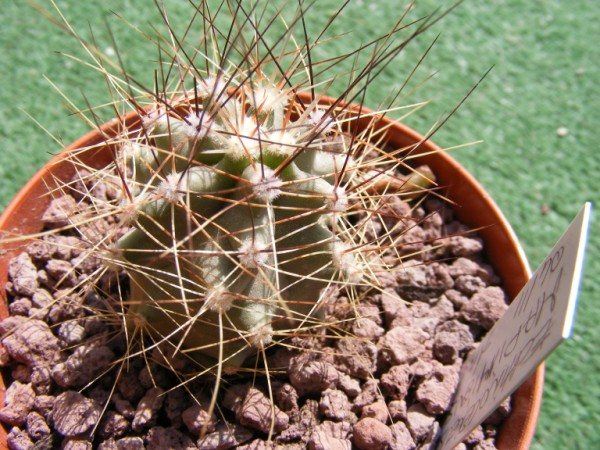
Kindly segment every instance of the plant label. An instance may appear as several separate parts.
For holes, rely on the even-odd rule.
[[[543,360],[564,340],[569,337],[572,327],[578,290],[582,274],[584,254],[591,209],[591,203],[586,203],[578,215],[541,265],[511,304],[503,316],[489,332],[476,349],[467,359],[461,370],[460,381],[450,412],[443,425],[438,442],[437,450],[450,450],[463,440],[474,428],[480,424],[511,394],[522,384]]]

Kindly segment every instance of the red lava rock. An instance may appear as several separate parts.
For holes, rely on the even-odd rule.
[[[335,366],[339,371],[360,379],[367,379],[377,370],[377,346],[372,342],[365,339],[346,338],[337,340],[336,345],[337,349],[334,358]]]
[[[390,417],[390,412],[384,400],[379,400],[375,402],[362,408],[361,414],[361,418],[370,417],[375,419],[385,424],[389,421]]]
[[[381,295],[381,306],[384,313],[384,317],[387,324],[391,324],[397,318],[407,316],[409,308],[406,301],[402,300],[395,292],[390,292],[384,290]]]
[[[331,363],[320,360],[311,360],[310,355],[305,355],[297,358],[292,361],[288,372],[291,384],[297,390],[299,395],[305,395],[309,393],[319,393],[326,389],[335,387],[339,377],[338,371]]]
[[[358,338],[362,338],[374,340],[379,338],[384,334],[385,330],[380,326],[372,319],[363,317],[358,317],[355,321],[351,329],[354,336]]]
[[[252,428],[267,434],[272,430],[275,432],[280,432],[289,426],[289,416],[282,411],[275,405],[272,404],[269,398],[258,389],[251,387],[247,392],[238,411],[236,412],[236,416],[242,425]]]
[[[498,425],[510,414],[511,408],[511,400],[508,396],[496,409],[484,422],[484,424],[491,424]]]
[[[454,284],[454,281],[448,270],[447,265],[435,262],[426,266],[427,272],[427,279],[428,277],[427,287],[440,290],[445,290],[453,288]]]
[[[7,444],[9,449],[14,450],[30,450],[34,448],[34,444],[27,433],[20,429],[20,428],[16,426],[11,428],[7,435]]]
[[[391,429],[381,422],[373,418],[368,417],[358,421],[354,426],[353,431],[353,441],[356,447],[361,450],[383,450],[389,447],[393,439]]]
[[[459,378],[459,372],[458,367],[450,366],[442,366],[433,373],[431,377],[423,381],[418,387],[416,393],[417,400],[422,403],[430,414],[440,414],[446,411],[450,404],[450,402],[458,384]]]
[[[489,282],[492,277],[489,272],[489,268],[483,266],[477,262],[471,259],[463,257],[458,257],[453,263],[448,266],[448,273],[455,279],[461,276],[467,275],[468,276],[474,276],[479,278],[485,282]]]
[[[9,385],[5,393],[5,405],[0,411],[0,420],[5,423],[15,426],[22,426],[25,422],[27,417],[34,405],[35,394],[30,384],[24,384],[18,381],[16,381]]]
[[[392,421],[394,422],[402,420],[402,421],[406,420],[407,414],[407,406],[406,401],[402,400],[392,400],[387,404],[388,411]]]
[[[469,301],[469,298],[462,293],[455,289],[449,289],[442,295],[445,297],[454,305],[455,310],[459,310],[465,303]]]
[[[488,331],[494,324],[504,313],[508,307],[505,295],[501,288],[495,286],[491,286],[483,289],[473,296],[460,310],[460,317],[467,322],[474,324],[481,327]]]
[[[80,387],[85,385],[92,381],[98,375],[107,369],[115,359],[115,355],[109,347],[104,345],[98,345],[93,342],[89,344],[83,344],[77,347],[64,363],[57,364],[52,370],[52,377],[61,387]]]
[[[29,436],[37,440],[49,435],[51,432],[51,430],[43,416],[37,412],[32,411],[27,415],[26,422],[26,426]]]
[[[476,276],[470,275],[463,275],[458,277],[457,278],[454,286],[455,289],[468,296],[471,296],[478,292],[482,289],[486,287],[487,285],[482,279]]]
[[[146,440],[146,450],[165,450],[169,449],[186,450],[197,450],[197,446],[193,443],[191,439],[179,431],[173,428],[158,427],[154,427],[149,430]]]
[[[214,413],[210,416],[208,415],[208,411],[200,405],[196,404],[184,410],[182,414],[182,419],[188,430],[195,436],[199,436],[203,430],[209,433],[215,431],[216,427],[216,417]]]
[[[428,435],[435,421],[435,417],[429,413],[422,404],[416,404],[408,408],[406,423],[412,436],[415,441],[422,439]]]
[[[381,354],[387,362],[393,365],[397,365],[411,362],[426,352],[426,343],[429,336],[422,330],[408,326],[398,326],[389,331],[379,340],[378,345],[381,349]]]
[[[394,400],[402,400],[406,395],[410,387],[412,375],[410,367],[405,364],[392,366],[388,372],[382,375],[380,383],[382,391],[390,398]]]
[[[435,357],[441,362],[445,364],[452,364],[460,357],[461,353],[468,351],[473,347],[474,339],[472,334],[468,326],[460,322],[453,320],[441,324],[436,330],[433,345],[433,352]]]
[[[353,403],[352,410],[356,412],[361,412],[362,408],[375,402],[381,399],[382,395],[380,391],[378,381],[374,379],[368,379],[363,385],[361,393],[354,399]]]
[[[113,411],[109,411],[101,418],[101,423],[99,429],[100,436],[104,438],[117,438],[123,436],[130,428],[130,423],[125,417],[120,414]]]
[[[218,426],[216,431],[208,434],[197,441],[196,444],[199,450],[221,450],[234,448],[253,438],[253,433],[241,426],[227,423],[223,423]]]
[[[340,390],[334,389],[329,389],[324,391],[319,402],[319,408],[321,413],[325,418],[333,420],[340,421],[346,418],[350,411],[350,403],[346,394]]]
[[[352,444],[350,440],[344,439],[335,438],[321,431],[315,431],[308,442],[308,450],[351,450]]]
[[[360,394],[361,390],[360,384],[358,380],[340,371],[338,380],[337,387],[348,395],[348,397],[353,398]]]
[[[144,387],[140,384],[136,373],[132,370],[128,371],[123,371],[117,381],[117,388],[119,392],[124,399],[134,403],[138,402],[140,398],[144,395],[145,391]]]
[[[70,219],[77,210],[77,202],[71,195],[63,195],[52,200],[48,208],[42,216],[41,220],[44,225],[49,228],[58,228],[66,226],[70,223]]]
[[[12,289],[16,294],[31,297],[39,287],[37,279],[37,269],[30,257],[27,253],[21,253],[16,257],[11,259],[8,266],[8,276],[12,283]]]
[[[158,412],[162,405],[165,397],[163,388],[155,387],[147,391],[138,404],[135,413],[131,426],[134,431],[141,431],[142,429],[151,427],[156,423]]]
[[[276,387],[274,391],[276,402],[280,409],[289,415],[291,414],[293,415],[299,413],[298,397],[299,399],[298,393],[292,385],[288,383],[285,383],[280,386]]]
[[[483,242],[478,238],[472,238],[464,236],[451,236],[447,241],[446,249],[451,255],[461,257],[466,257],[475,255],[481,252],[483,248]]]
[[[98,450],[146,450],[145,448],[143,439],[139,437],[126,437],[116,440],[111,438],[103,442],[99,445]]]
[[[17,361],[33,366],[41,365],[50,366],[56,363],[61,356],[57,338],[54,335],[47,323],[36,319],[31,319],[23,323],[14,329],[14,331],[3,339],[2,343],[12,358]]]
[[[75,391],[67,391],[57,396],[51,414],[55,429],[64,436],[75,436],[84,433],[97,423],[100,418],[101,408],[97,403]]]
[[[404,422],[399,421],[390,426],[392,434],[392,442],[390,446],[390,450],[412,450],[416,448],[415,442],[408,428]]]

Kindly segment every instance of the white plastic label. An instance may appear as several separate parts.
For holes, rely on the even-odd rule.
[[[536,368],[571,332],[575,312],[576,300],[583,269],[583,261],[591,208],[591,203],[586,203],[579,214],[541,265],[511,304],[503,316],[489,332],[474,352],[470,354],[461,370],[460,381],[450,412],[443,425],[438,444],[437,450],[450,450],[464,439],[474,428],[480,424],[499,406],[501,402],[518,388]]]

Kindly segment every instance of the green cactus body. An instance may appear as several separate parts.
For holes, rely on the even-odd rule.
[[[226,101],[209,95],[201,100],[201,108],[184,117],[155,110],[145,122],[143,136],[136,143],[123,146],[135,212],[130,230],[116,243],[131,279],[129,323],[142,319],[155,342],[167,341],[199,360],[218,360],[231,368],[239,367],[252,354],[319,314],[319,301],[324,287],[356,280],[357,258],[345,250],[339,231],[349,207],[343,186],[356,163],[347,155],[341,131],[323,123],[315,102],[298,113],[296,121],[290,120],[289,94],[270,88],[258,87],[233,93]]]

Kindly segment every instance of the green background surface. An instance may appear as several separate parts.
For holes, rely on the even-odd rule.
[[[465,2],[407,51],[371,87],[365,104],[376,107],[392,86],[398,86],[434,37],[441,35],[415,79],[419,81],[436,74],[403,102],[430,100],[431,104],[406,121],[423,134],[442,115],[451,110],[490,67],[494,68],[470,99],[433,139],[444,148],[481,139],[481,144],[457,150],[452,154],[471,171],[495,199],[517,232],[532,267],[536,268],[586,201],[600,201],[600,161],[598,138],[600,111],[600,9],[595,1],[491,0]],[[0,50],[2,54],[0,69],[0,211],[21,187],[61,146],[50,135],[68,143],[88,130],[87,126],[70,115],[63,105],[64,99],[44,77],[48,77],[80,107],[101,104],[109,100],[101,76],[63,56],[59,52],[83,54],[75,41],[21,0],[0,0]],[[600,449],[600,338],[598,297],[600,293],[600,234],[595,220],[592,224],[574,334],[548,358],[544,400],[533,449]],[[80,34],[89,38],[91,28],[101,51],[119,50],[129,70],[144,80],[151,80],[156,52],[116,16],[115,12],[147,30],[159,20],[150,0],[56,0],[59,6]],[[329,51],[348,49],[390,27],[403,10],[397,0],[371,1],[353,0],[334,31],[351,33],[330,46]],[[184,25],[189,13],[187,0],[166,0],[175,27]],[[320,0],[314,8],[320,20],[311,25],[318,29],[341,2]],[[439,2],[417,1],[414,17],[433,10]],[[105,29],[108,22],[118,44],[114,45]]]

